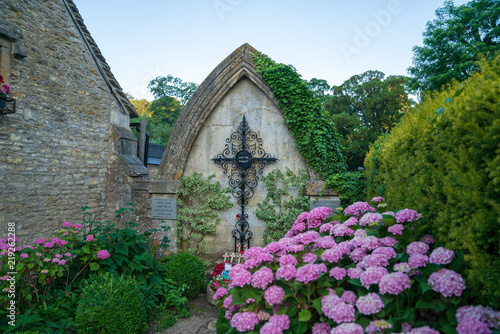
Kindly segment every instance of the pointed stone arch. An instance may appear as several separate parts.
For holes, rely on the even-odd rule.
[[[181,113],[174,127],[166,149],[162,159],[159,173],[159,177],[163,179],[179,179],[182,175],[187,161],[188,153],[191,149],[203,125],[214,109],[232,88],[243,78],[247,78],[251,81],[270,98],[278,108],[278,103],[274,97],[268,85],[262,78],[258,72],[256,67],[253,63],[252,54],[259,52],[248,44],[245,43],[237,49],[216,67],[198,88]]]

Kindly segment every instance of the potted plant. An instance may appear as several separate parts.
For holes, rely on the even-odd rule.
[[[7,96],[10,95],[10,88],[6,83],[5,85],[4,80],[2,76],[0,74],[0,114],[6,114],[15,113],[15,104],[16,100]]]

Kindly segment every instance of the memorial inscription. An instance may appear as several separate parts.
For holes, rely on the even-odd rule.
[[[177,211],[177,200],[173,198],[153,198],[151,204],[152,218],[163,219],[176,219]]]

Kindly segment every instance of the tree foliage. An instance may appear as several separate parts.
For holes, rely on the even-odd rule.
[[[166,77],[159,76],[154,79],[150,81],[148,87],[156,99],[160,99],[166,97],[174,97],[178,100],[182,107],[185,106],[198,87],[198,85],[194,83],[190,82],[183,82],[180,78],[174,77],[169,73]]]
[[[323,104],[324,104],[328,97],[328,94],[331,88],[327,82],[326,80],[322,79],[313,78],[309,81],[305,81],[308,87],[314,94],[317,99]]]
[[[424,34],[423,46],[414,46],[413,66],[408,69],[412,77],[412,88],[421,92],[439,90],[442,85],[450,83],[454,79],[462,81],[468,78],[479,68],[477,62],[481,55],[489,59],[493,59],[500,49],[500,6],[497,0],[473,0],[461,6],[454,6],[453,1],[446,0],[444,6],[436,10],[436,19],[428,22]]]
[[[332,87],[333,95],[326,100],[325,108],[330,114],[341,136],[340,143],[344,148],[344,153],[350,170],[355,170],[363,165],[364,158],[369,148],[369,144],[373,143],[382,133],[390,131],[412,104],[408,96],[407,78],[400,76],[390,76],[385,79],[385,74],[379,71],[367,71],[361,74],[353,76],[341,85]]]
[[[500,121],[500,56],[489,64],[485,61],[480,63],[480,71],[476,72],[471,79],[463,83],[456,82],[442,91],[426,96],[423,102],[405,116],[391,134],[381,138],[366,157],[365,164],[367,171],[369,195],[389,198],[389,204],[415,208],[427,217],[431,231],[446,247],[465,253],[467,293],[472,293],[477,299],[496,308],[500,306],[500,210]]]

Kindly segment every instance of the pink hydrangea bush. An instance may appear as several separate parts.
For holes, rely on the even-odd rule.
[[[19,296],[30,296],[34,301],[39,302],[39,291],[47,291],[47,287],[60,278],[64,278],[66,285],[72,282],[79,273],[74,273],[70,280],[69,275],[69,266],[77,259],[83,260],[84,268],[79,268],[83,270],[88,268],[94,270],[99,269],[99,263],[110,257],[109,251],[101,249],[100,243],[96,242],[92,235],[84,236],[82,230],[82,225],[63,222],[61,230],[55,233],[53,237],[39,238],[32,244],[24,244],[16,237],[9,237],[5,239],[0,239],[0,267],[3,273],[0,277],[0,288],[3,292],[0,297],[0,304],[8,303],[8,292],[10,288],[10,280],[14,279],[17,283],[16,288]],[[82,248],[74,247],[79,243],[87,243]],[[15,274],[6,274],[10,272],[15,272]]]
[[[444,333],[471,333],[475,327],[486,333],[499,329],[499,313],[491,309],[468,306],[461,306],[461,296],[466,288],[462,275],[454,270],[453,260],[459,256],[452,251],[434,244],[434,239],[429,235],[422,236],[416,227],[422,215],[413,210],[388,211],[383,197],[375,197],[370,203],[358,202],[332,215],[330,208],[324,207],[300,214],[292,227],[283,238],[264,247],[252,247],[244,255],[245,263],[235,265],[230,272],[232,282],[228,290],[217,295],[218,306],[225,308],[225,314],[235,332],[286,333]]]

